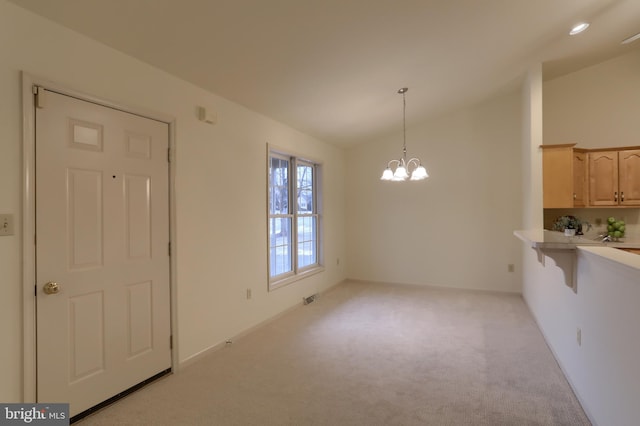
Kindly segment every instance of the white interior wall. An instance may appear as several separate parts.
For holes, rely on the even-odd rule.
[[[116,103],[158,112],[176,118],[175,180],[176,232],[175,246],[177,286],[177,344],[179,360],[183,362],[300,302],[303,296],[327,289],[346,278],[344,155],[342,150],[312,138],[43,19],[5,1],[0,0],[0,165],[0,213],[12,213],[16,220],[16,235],[0,238],[0,282],[2,289],[0,300],[0,402],[18,402],[22,400],[22,240],[21,229],[22,207],[21,70],[75,90]],[[324,247],[326,260],[326,271],[273,292],[267,292],[266,142],[318,159],[324,166]],[[196,108],[199,104],[213,108],[218,112],[218,124],[212,126],[196,120]],[[252,288],[253,299],[246,300],[246,288]]]
[[[640,120],[638,120],[638,99],[640,99],[640,49],[570,74],[544,82],[543,116],[544,122],[543,136],[545,144],[577,143],[577,147],[588,148],[617,147],[624,146],[640,146]]]
[[[542,142],[542,68],[540,64],[531,68],[522,88],[523,100],[522,162],[523,204],[523,229],[528,230],[542,229],[543,223],[542,170],[542,153],[539,147]],[[537,284],[545,279],[542,275],[544,271],[539,262],[536,253],[525,245],[522,252],[522,273],[523,297],[541,327],[538,311],[546,306],[543,296],[537,292]],[[559,269],[548,268],[548,271],[554,271],[556,277],[563,272]]]
[[[530,68],[522,88],[522,178],[523,208],[522,229],[533,230],[542,228],[543,220],[542,161],[542,153],[539,147],[542,143],[543,98],[542,93],[542,68],[540,64]],[[526,270],[522,270],[526,281],[528,275]]]
[[[352,279],[516,292],[520,291],[520,273],[508,272],[508,264],[514,264],[516,271],[520,271],[520,246],[513,238],[512,231],[521,227],[522,204],[520,163],[521,153],[521,93],[513,92],[462,110],[407,127],[407,148],[409,157],[417,156],[422,160],[430,175],[427,180],[416,182],[382,182],[379,178],[388,161],[402,155],[402,128],[400,115],[397,133],[347,150],[348,169],[347,174],[347,233],[349,266],[348,275]],[[411,107],[410,90],[407,96],[407,108]]]

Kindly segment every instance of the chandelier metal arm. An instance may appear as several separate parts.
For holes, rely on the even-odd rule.
[[[389,168],[394,165],[406,167],[408,169],[412,163],[414,167],[418,167],[421,165],[421,161],[416,157],[412,158],[407,161],[406,158],[406,154],[404,158],[397,159],[393,159],[389,161],[387,167]]]
[[[407,167],[412,163],[413,163],[415,167],[419,167],[421,165],[421,161],[417,158],[415,157],[406,162]]]

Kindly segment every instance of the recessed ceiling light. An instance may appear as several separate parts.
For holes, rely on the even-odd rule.
[[[640,33],[639,33],[627,38],[620,43],[622,44],[627,44],[637,40],[640,39]]]
[[[583,22],[574,26],[569,33],[571,35],[575,35],[580,33],[584,31],[588,28],[590,24],[585,22]]]

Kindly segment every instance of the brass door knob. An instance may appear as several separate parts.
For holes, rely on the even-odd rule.
[[[43,286],[43,290],[45,294],[55,294],[59,293],[60,289],[59,285],[55,282],[48,282]]]

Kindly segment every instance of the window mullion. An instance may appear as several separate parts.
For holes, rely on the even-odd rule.
[[[319,255],[320,251],[319,240],[319,226],[320,228],[318,210],[319,212],[318,201],[318,178],[317,165],[314,164],[313,167],[312,193],[313,205],[312,214],[315,219],[314,232],[314,242],[316,257],[315,255],[315,259],[316,265],[319,261]]]
[[[291,169],[289,175],[290,176],[289,183],[289,198],[290,213],[292,214],[292,244],[291,255],[292,269],[296,275],[298,272],[298,218],[297,195],[297,162],[295,157],[291,157],[289,165],[290,164]]]

